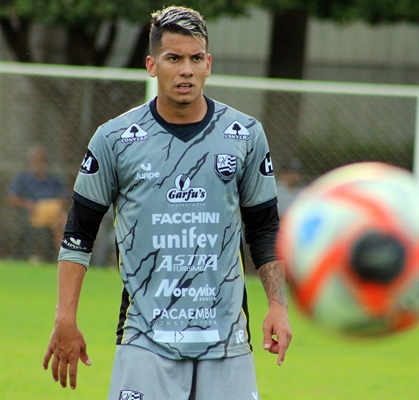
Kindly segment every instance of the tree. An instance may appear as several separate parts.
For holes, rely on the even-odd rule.
[[[153,11],[163,8],[167,2],[163,0],[0,0],[0,26],[7,45],[16,61],[27,62],[48,63],[51,54],[38,54],[34,51],[31,36],[34,32],[35,25],[59,29],[64,40],[59,41],[54,38],[50,42],[59,42],[62,47],[60,52],[65,55],[59,62],[70,65],[105,66],[113,48],[121,20],[138,26],[137,33],[131,53],[125,65],[120,67],[144,68],[148,45],[150,15]],[[64,165],[77,166],[93,131],[98,125],[133,106],[128,99],[132,88],[119,83],[90,81],[84,82],[77,88],[71,79],[59,80],[26,77],[26,81],[37,98],[29,113],[34,118],[27,141],[46,140],[45,123],[53,117],[60,124],[53,129],[60,134],[55,136],[54,152],[59,154]],[[241,15],[245,13],[247,0],[182,0],[181,4],[199,10],[207,20],[223,15]],[[145,92],[145,86],[140,84],[136,88],[135,94],[137,101],[141,102]]]
[[[148,28],[151,12],[164,7],[165,0],[46,0],[42,1],[24,0],[2,0],[0,7],[0,23],[7,45],[18,62],[46,62],[41,59],[34,59],[30,38],[33,26],[37,24],[62,27],[65,31],[64,58],[63,63],[71,65],[86,65],[101,66],[105,65],[114,43],[120,21],[126,21],[140,26],[132,53],[125,67],[143,68],[148,44]],[[240,15],[245,12],[247,1],[235,0],[188,0],[181,3],[199,10],[208,19],[214,18],[221,15]]]
[[[308,17],[335,21],[337,23],[347,23],[355,21],[364,21],[372,25],[388,23],[405,22],[419,24],[419,2],[415,0],[253,0],[253,4],[270,11],[273,19],[268,65],[268,76],[273,78],[296,79],[302,79],[304,70],[306,39]],[[270,107],[265,111],[264,125],[267,132],[280,132],[276,136],[281,159],[294,156],[290,151],[298,135],[298,120],[301,95],[293,93],[282,93],[268,92],[266,104]]]
[[[414,0],[293,0],[254,0],[252,3],[271,12],[273,16],[273,28],[271,38],[269,66],[269,77],[302,79],[302,65],[304,61],[305,39],[308,16],[320,19],[330,20],[340,23],[347,23],[355,21],[364,21],[372,25],[401,22],[419,24],[419,2]]]
[[[64,64],[105,66],[119,28],[118,21],[124,20],[140,26],[132,53],[125,67],[142,67],[148,44],[148,26],[150,13],[154,10],[164,7],[165,0],[45,0],[41,1],[25,0],[2,0],[0,7],[0,25],[9,48],[19,62],[44,62],[44,60],[35,60],[31,46],[30,37],[34,24],[63,27],[65,31],[65,55]],[[238,16],[244,14],[250,5],[260,7],[272,12],[273,19],[268,76],[282,78],[301,78],[303,70],[306,28],[308,16],[343,22],[362,20],[372,24],[400,22],[419,23],[419,2],[414,0],[251,0],[188,0],[181,3],[199,10],[208,20],[224,15]],[[97,40],[101,34],[101,41]]]

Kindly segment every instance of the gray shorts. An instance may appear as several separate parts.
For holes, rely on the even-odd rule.
[[[117,345],[108,400],[259,400],[254,363],[253,353],[219,360],[172,360],[155,354],[138,346],[126,345]]]

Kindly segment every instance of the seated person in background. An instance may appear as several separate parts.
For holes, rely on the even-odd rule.
[[[283,216],[285,212],[304,187],[303,182],[303,167],[301,161],[297,158],[293,158],[281,165],[279,178],[277,182],[277,191],[278,203],[277,203],[279,218]]]
[[[7,203],[13,207],[23,209],[29,221],[30,226],[37,228],[47,228],[52,232],[55,250],[59,250],[61,243],[63,230],[66,220],[66,212],[63,206],[63,200],[67,193],[65,186],[61,180],[52,174],[48,172],[48,166],[46,150],[41,147],[35,147],[30,150],[29,159],[28,171],[22,173],[14,179],[9,189],[7,197]]]

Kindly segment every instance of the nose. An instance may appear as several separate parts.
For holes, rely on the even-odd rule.
[[[180,73],[181,76],[186,76],[188,77],[193,76],[194,72],[193,71],[192,64],[191,60],[187,59],[185,59],[181,65],[182,65],[182,67]]]

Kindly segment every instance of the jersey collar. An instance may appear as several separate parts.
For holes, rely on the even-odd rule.
[[[213,116],[215,107],[213,100],[203,95],[207,103],[207,112],[203,119],[198,123],[189,131],[185,133],[183,129],[178,129],[173,125],[164,120],[157,111],[156,105],[156,101],[157,97],[150,102],[150,106],[151,112],[156,121],[169,133],[176,137],[184,142],[186,142],[192,139],[196,136],[208,125],[211,120]]]

